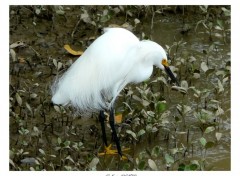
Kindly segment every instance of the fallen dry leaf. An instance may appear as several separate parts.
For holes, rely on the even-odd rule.
[[[72,49],[69,45],[64,45],[64,47],[70,54],[75,55],[82,55],[83,53],[83,51],[76,51]]]
[[[18,42],[15,42],[10,45],[10,49],[12,49],[18,47],[22,47],[26,46],[25,42],[21,41],[16,41]]]
[[[115,115],[115,119],[114,117],[115,120],[116,125],[117,124],[122,123],[122,114]],[[110,118],[109,114],[105,114],[107,117],[106,118],[109,123],[109,116]]]
[[[26,62],[25,59],[21,57],[20,59],[19,57],[19,63],[25,63]]]
[[[122,114],[119,114],[115,116],[115,123],[120,124],[118,123],[122,123]]]
[[[15,62],[17,60],[16,53],[13,49],[10,49],[10,54],[12,58],[13,62]]]

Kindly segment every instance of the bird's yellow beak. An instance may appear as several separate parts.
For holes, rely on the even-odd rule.
[[[162,61],[162,65],[165,67],[169,67],[169,65],[167,61],[167,59],[163,59]]]
[[[169,67],[169,65],[167,61],[167,59],[163,59],[162,61],[162,65],[163,65],[167,74],[168,74],[172,81],[176,82],[177,85],[180,86],[178,81],[174,75]]]

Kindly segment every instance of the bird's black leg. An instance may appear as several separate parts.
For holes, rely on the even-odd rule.
[[[104,121],[105,123],[105,118],[104,111],[100,111],[99,116],[99,120],[101,124],[102,134],[102,138],[104,143],[106,147],[108,146],[107,143],[107,141],[105,129],[105,125]]]
[[[117,135],[115,127],[114,113],[114,109],[112,108],[111,107],[110,114],[110,124],[112,131],[113,137],[115,141],[119,155],[122,157],[122,153],[119,140],[117,136]]]

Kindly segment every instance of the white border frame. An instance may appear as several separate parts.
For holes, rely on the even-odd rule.
[[[116,176],[120,176],[123,174],[135,174],[139,176],[148,174],[149,176],[158,174],[171,175],[190,175],[194,174],[198,175],[221,174],[239,175],[240,171],[239,161],[240,153],[240,130],[240,119],[238,111],[239,107],[240,77],[239,67],[240,67],[239,47],[240,31],[240,3],[236,0],[203,0],[199,2],[192,0],[163,0],[159,1],[153,0],[120,0],[116,1],[110,0],[83,0],[85,1],[70,0],[66,1],[62,0],[11,0],[7,1],[1,1],[0,10],[0,19],[1,25],[0,29],[1,41],[1,55],[0,59],[3,63],[0,72],[1,89],[0,94],[1,107],[0,140],[0,152],[1,156],[0,163],[0,171],[1,175],[19,175],[17,176],[38,175],[62,175],[66,174],[66,171],[56,172],[27,172],[25,171],[21,172],[9,171],[9,98],[9,5],[97,5],[114,5],[112,4],[123,5],[132,4],[140,5],[144,4],[149,5],[218,5],[231,5],[231,65],[232,63],[231,72],[231,124],[231,171],[194,172],[164,172],[158,171],[159,173],[147,171],[101,171],[93,172],[91,171],[67,172],[67,174],[74,175],[101,175],[105,176],[108,174]]]

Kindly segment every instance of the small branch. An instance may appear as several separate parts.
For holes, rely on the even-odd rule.
[[[71,35],[72,39],[74,37],[74,33],[75,33],[79,24],[81,20],[82,19],[79,19],[75,26],[73,31],[72,31]]]

